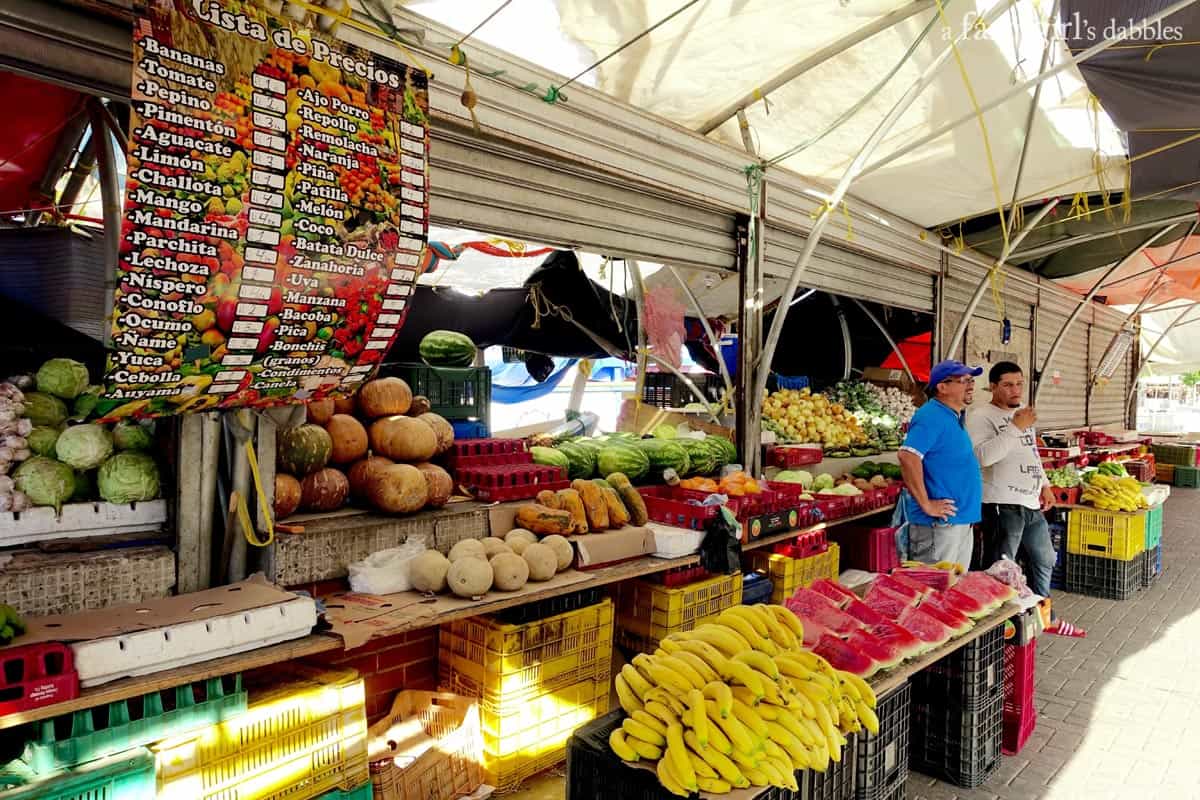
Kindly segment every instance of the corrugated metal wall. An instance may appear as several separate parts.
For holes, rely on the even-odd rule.
[[[1039,430],[1083,427],[1087,424],[1087,386],[1089,378],[1089,350],[1090,314],[1084,312],[1074,323],[1059,348],[1054,360],[1042,376],[1037,402]],[[1040,292],[1039,303],[1035,313],[1035,339],[1036,362],[1039,367],[1044,364],[1050,348],[1080,298],[1044,287]]]
[[[1089,399],[1088,420],[1090,425],[1123,425],[1125,420],[1125,402],[1129,387],[1133,368],[1133,348],[1130,347],[1111,378],[1093,386]],[[1121,327],[1125,316],[1097,307],[1094,311],[1095,320],[1092,326],[1089,357],[1090,372],[1094,374],[1115,334]]]

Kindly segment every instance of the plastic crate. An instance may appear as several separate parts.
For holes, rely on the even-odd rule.
[[[854,800],[887,800],[903,792],[908,775],[908,767],[911,705],[911,687],[906,683],[879,700],[876,711],[879,722],[879,733],[874,735],[861,731],[858,736],[855,763]]]
[[[836,763],[830,762],[826,771],[802,770],[798,775],[800,783],[800,797],[804,800],[853,800],[855,796],[856,774],[857,733],[846,734],[847,744],[843,749],[841,761]]]
[[[361,785],[353,789],[345,791],[336,789],[321,795],[319,800],[372,800],[374,796],[373,785],[369,782]]]
[[[245,713],[196,732],[155,744],[158,800],[284,800],[307,800],[333,789],[354,789],[369,780],[366,740],[367,730],[363,681],[352,670],[323,670],[294,663],[276,667],[262,680],[269,681],[261,691],[251,691],[254,700]]]
[[[1123,600],[1130,598],[1141,588],[1141,578],[1143,566],[1142,559],[1123,561],[1068,553],[1066,557],[1066,576],[1065,589],[1069,592],[1106,599]]]
[[[771,602],[775,604],[781,604],[795,592],[797,588],[806,587],[815,580],[822,577],[836,580],[839,574],[840,548],[836,543],[830,543],[826,552],[805,558],[797,559],[782,554],[759,551],[744,552],[743,565],[752,570],[764,573],[773,583]]]
[[[1036,710],[1034,700],[1037,638],[1033,638],[1025,644],[1007,644],[1004,648],[1004,691],[1002,752],[1006,755],[1014,755],[1021,750],[1036,726]]]
[[[75,669],[73,651],[65,644],[50,642],[30,645],[18,645],[6,648],[0,654],[0,716],[61,702],[78,696],[79,680]]]
[[[520,625],[592,606],[602,602],[606,596],[605,587],[593,587],[591,588],[517,606],[494,613],[492,619],[501,623],[513,625]]]
[[[116,755],[94,761],[74,769],[44,776],[8,770],[0,777],[0,800],[156,800],[155,758],[146,748],[135,748]]]
[[[491,389],[491,370],[487,367],[463,367],[459,368],[433,367],[424,364],[402,363],[385,363],[380,367],[379,377],[398,377],[406,380],[414,395],[423,395],[430,401],[431,411],[451,420],[473,420],[488,424],[490,419]]]
[[[910,769],[967,788],[975,788],[986,782],[998,770],[1002,758],[1003,696],[999,695],[990,703],[974,712],[952,707],[936,708],[917,702],[915,690],[910,735]]]
[[[1077,486],[1073,487],[1064,487],[1052,486],[1051,489],[1055,503],[1059,505],[1070,506],[1078,504],[1081,493],[1081,488]]]
[[[1051,542],[1056,554],[1056,560],[1051,574],[1050,585],[1052,589],[1062,589],[1065,585],[1066,524],[1052,522],[1048,524]]]
[[[456,439],[451,448],[446,454],[447,464],[454,470],[470,467],[482,467],[532,463],[532,456],[528,448],[527,439],[506,439],[484,438],[459,439],[456,431]]]
[[[976,711],[1003,697],[1004,653],[1004,639],[1003,628],[998,626],[912,676],[911,680],[914,702],[920,701],[924,705]]]
[[[695,530],[704,530],[707,521],[719,514],[719,508],[714,505],[701,505],[678,496],[671,487],[645,487],[638,490],[646,506],[648,518],[653,521],[674,527]]]
[[[1162,536],[1163,528],[1163,508],[1160,504],[1147,509],[1144,526],[1145,533],[1144,546],[1144,550],[1150,550],[1160,545]]]
[[[618,635],[617,640],[621,645],[643,652],[652,651],[662,639],[673,632],[690,630],[716,616],[726,609],[743,602],[743,577],[741,573],[709,577],[680,587],[666,587],[649,580],[635,579],[617,584],[614,590]]]
[[[899,559],[895,539],[896,529],[891,527],[874,528],[857,525],[847,525],[828,530],[828,536],[839,544],[841,555],[839,569],[843,570],[852,568],[877,573],[886,573],[899,566]]]
[[[681,408],[697,400],[692,390],[671,372],[647,372],[642,377],[642,403],[661,408]],[[725,388],[723,379],[720,375],[706,374],[688,374],[691,380],[710,402],[716,402],[720,400]]]
[[[397,693],[388,715],[371,726],[369,750],[371,782],[366,797],[378,800],[450,800],[473,792],[483,781],[481,766],[483,749],[479,708],[474,700],[453,694],[407,690]]]
[[[1111,435],[1101,431],[1085,430],[1075,431],[1075,434],[1083,445],[1107,445],[1116,443],[1115,438]]]
[[[772,582],[764,575],[752,572],[743,576],[743,582],[742,605],[766,603],[770,601],[773,588]]]
[[[694,565],[675,568],[650,576],[644,579],[667,586],[674,587],[682,586],[710,576],[712,574],[701,565]]]
[[[566,471],[562,467],[525,464],[460,468],[456,472],[457,483],[474,493],[476,501],[485,502],[519,500],[533,498],[539,491],[548,490],[554,491],[569,487]]]
[[[1139,481],[1144,483],[1154,480],[1156,471],[1155,465],[1145,460],[1139,459],[1129,459],[1122,463],[1128,473]]]
[[[1161,546],[1146,550],[1142,555],[1141,559],[1142,561],[1140,583],[1141,588],[1145,588],[1149,587],[1161,572]]]
[[[789,540],[786,544],[787,550],[785,554],[795,558],[801,558],[819,555],[827,551],[829,541],[825,528],[802,533]]]
[[[1192,466],[1187,466],[1177,465],[1174,471],[1173,486],[1181,488],[1196,488],[1200,487],[1200,468]]]
[[[1147,524],[1147,511],[1123,512],[1076,508],[1071,510],[1068,517],[1067,553],[1124,561],[1133,559],[1144,550]]]
[[[787,445],[772,447],[768,454],[768,464],[783,469],[793,469],[809,465],[820,463],[824,457],[822,448],[818,445]]]
[[[1164,464],[1160,463],[1156,465],[1155,476],[1157,482],[1172,485],[1174,482],[1174,475],[1175,465],[1171,464]]]
[[[534,696],[556,688],[594,679],[603,671],[607,674],[612,650],[614,606],[609,598],[597,604],[523,624],[504,623],[486,615],[453,621],[439,628],[439,675],[443,686],[452,689],[451,678],[466,677],[479,687],[478,697],[487,705],[495,707],[516,698]]]
[[[247,694],[242,687],[240,673],[162,690],[38,722],[34,736],[26,745],[22,760],[35,774],[48,774],[217,723],[247,711]]]
[[[450,422],[456,439],[478,439],[487,438],[490,434],[490,429],[487,423],[475,420],[451,420]]]
[[[1193,467],[1197,465],[1197,450],[1194,446],[1179,444],[1153,444],[1151,449],[1157,464],[1162,465],[1188,466]]]

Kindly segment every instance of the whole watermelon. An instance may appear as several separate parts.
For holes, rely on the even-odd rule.
[[[680,476],[687,475],[690,469],[690,460],[687,450],[675,440],[659,439],[647,439],[636,442],[637,448],[647,455],[650,463],[649,476],[657,480],[665,469],[672,469]]]
[[[737,447],[732,441],[723,437],[715,436],[710,436],[707,440],[713,442],[720,446],[724,452],[723,464],[736,463],[738,459]]]
[[[568,475],[569,479],[588,479],[596,472],[597,453],[588,448],[572,442],[567,442],[559,445],[556,449],[566,456]]]
[[[425,335],[420,342],[418,350],[421,357],[428,365],[438,367],[467,367],[474,363],[477,347],[467,335],[458,332],[443,330],[435,330]]]
[[[577,446],[584,447],[594,454],[598,454],[601,449],[606,445],[606,442],[592,437],[579,437],[572,440],[570,443]]]
[[[557,466],[569,471],[569,460],[566,454],[554,448],[534,446],[530,450],[534,464],[549,466]]]
[[[691,469],[690,474],[699,475],[709,475],[715,472],[720,465],[714,449],[702,440],[686,437],[675,440],[686,450],[690,460]]]
[[[628,445],[610,445],[601,450],[597,459],[597,466],[601,475],[607,476],[615,472],[625,473],[631,481],[640,480],[650,471],[650,461],[648,456],[636,446]]]
[[[702,440],[704,444],[712,453],[717,462],[715,470],[718,470],[727,463],[731,463],[734,459],[728,458],[728,453],[722,442],[725,441],[721,437],[709,436]]]
[[[296,476],[302,477],[321,469],[328,463],[332,452],[332,440],[328,432],[322,427],[315,424],[307,423],[288,429],[280,430],[277,434],[277,466],[279,470]]]

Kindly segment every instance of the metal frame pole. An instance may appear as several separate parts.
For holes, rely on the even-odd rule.
[[[1107,270],[1078,303],[1064,323],[1050,347],[1040,369],[1036,369],[1033,376],[1033,383],[1030,395],[1030,405],[1034,405],[1041,385],[1041,378],[1047,370],[1068,332],[1084,309],[1091,301],[1103,283],[1115,272],[1137,255],[1146,247],[1150,246],[1159,238],[1166,234],[1174,225],[1162,229],[1140,247],[1127,255]]]
[[[105,324],[103,328],[103,341],[106,347],[111,344],[113,305],[118,267],[123,201],[114,148],[108,125],[111,118],[98,98],[89,98],[88,103],[89,117],[99,174],[104,225],[105,289]]]
[[[1138,30],[1152,25],[1194,4],[1198,0],[1179,0],[1164,9],[1144,18],[1138,23],[1119,29],[1118,35],[1098,43],[1037,76],[1017,85],[981,106],[978,113],[985,114],[1040,83],[1069,68],[1090,58],[1128,38],[1132,30]],[[861,172],[861,177],[868,175],[949,132],[963,124],[976,119],[976,112],[972,110],[873,163]]]
[[[720,351],[720,343],[711,326],[696,295],[673,265],[665,265],[678,282],[695,308],[705,333],[711,344],[718,363],[719,371],[725,385],[727,396],[732,400],[733,390],[732,380]]]
[[[1142,370],[1148,363],[1150,358],[1164,340],[1170,331],[1178,326],[1187,315],[1200,305],[1200,301],[1191,304],[1184,310],[1164,329],[1151,347],[1140,360],[1141,362],[1134,371],[1133,378],[1127,397],[1127,404],[1131,401],[1136,391],[1138,378]]]
[[[857,299],[851,298],[854,303],[858,306],[879,331],[897,356],[905,372],[914,385],[919,385],[904,355],[898,345],[887,330],[872,311],[863,303]]]
[[[1189,221],[1196,216],[1196,212],[1192,211],[1187,213],[1147,222],[1143,222],[1099,232],[1072,236],[1066,239],[1016,252],[1012,254],[1012,258],[1029,259],[1051,254],[1072,247],[1076,245],[1142,230],[1150,229],[1169,224],[1173,225]]]

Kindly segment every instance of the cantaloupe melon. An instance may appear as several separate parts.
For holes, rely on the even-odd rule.
[[[514,528],[504,536],[505,543],[509,545],[513,552],[519,555],[523,553],[525,548],[529,545],[538,542],[537,536],[527,529],[519,528]]]
[[[556,574],[558,561],[555,551],[549,546],[539,543],[530,543],[521,555],[529,567],[529,580],[538,581],[548,581]]]
[[[487,556],[485,548],[481,541],[476,539],[465,539],[456,543],[451,549],[448,556],[450,562],[454,563],[463,558],[475,558],[486,560]]]
[[[556,571],[562,571],[569,567],[573,560],[574,556],[574,552],[570,543],[565,537],[556,534],[544,537],[540,543],[549,547],[554,551],[557,561]]]
[[[489,536],[481,540],[487,558],[490,559],[496,555],[502,553],[513,553],[512,548],[501,539]]]
[[[414,590],[422,592],[440,592],[445,590],[448,570],[451,565],[449,560],[437,550],[429,549],[418,555],[409,562],[409,577]]]
[[[479,597],[487,593],[493,583],[493,569],[488,561],[480,558],[469,557],[460,559],[452,563],[447,574],[447,583],[451,591],[458,596],[468,598]]]
[[[501,552],[489,559],[493,572],[493,585],[497,590],[506,591],[516,591],[522,588],[529,578],[529,567],[523,557],[511,552]]]

